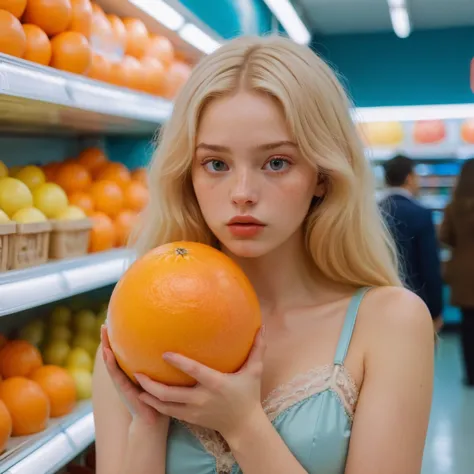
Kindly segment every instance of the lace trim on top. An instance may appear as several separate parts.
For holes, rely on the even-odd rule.
[[[262,404],[264,410],[271,422],[291,407],[317,394],[330,390],[336,394],[348,416],[352,421],[358,398],[358,390],[352,378],[343,365],[326,365],[298,375],[289,382],[281,385],[271,391]],[[183,422],[179,422],[187,428],[200,442],[206,451],[215,458],[217,474],[231,474],[235,460],[224,438],[217,432],[209,429]]]

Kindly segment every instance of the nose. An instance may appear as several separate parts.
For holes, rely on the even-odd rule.
[[[258,187],[249,170],[242,170],[235,173],[230,192],[230,197],[233,203],[238,206],[252,205],[256,204],[258,197]]]

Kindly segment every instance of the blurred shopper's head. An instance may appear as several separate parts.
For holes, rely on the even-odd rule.
[[[461,169],[457,184],[455,188],[454,193],[455,198],[474,198],[474,159],[470,159],[465,161]]]
[[[417,194],[419,189],[418,176],[416,172],[415,164],[414,160],[402,155],[398,155],[393,158],[385,162],[384,165],[385,181],[387,186],[394,187],[403,188],[415,195]]]
[[[313,264],[324,277],[336,282],[358,286],[399,285],[394,246],[383,224],[375,199],[372,173],[350,113],[351,103],[332,69],[309,48],[277,36],[263,37],[240,37],[227,43],[200,61],[176,98],[171,117],[163,128],[150,171],[151,198],[138,233],[138,254],[172,240],[193,240],[216,246],[237,259],[269,257],[277,261],[287,255],[305,255],[304,261]],[[238,215],[253,216],[266,225],[254,236],[238,237],[230,229],[229,220]]]

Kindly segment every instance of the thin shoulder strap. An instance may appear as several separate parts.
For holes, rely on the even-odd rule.
[[[334,362],[335,365],[343,365],[346,357],[351,340],[357,316],[360,304],[365,294],[371,288],[367,287],[364,287],[357,290],[350,302],[347,310],[343,327],[341,333],[336,351],[336,354]]]

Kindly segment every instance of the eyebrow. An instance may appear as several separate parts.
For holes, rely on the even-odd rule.
[[[279,148],[285,146],[289,146],[297,149],[296,143],[288,140],[284,140],[282,141],[274,142],[260,145],[254,148],[259,151],[267,151]],[[203,141],[196,146],[196,150],[201,149],[218,152],[230,152],[230,148],[225,146],[204,143]]]

